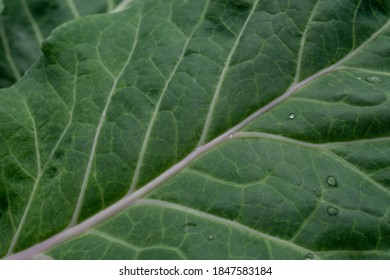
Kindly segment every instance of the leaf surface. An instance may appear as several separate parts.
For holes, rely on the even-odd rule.
[[[13,84],[23,76],[24,72],[38,59],[41,54],[40,46],[43,38],[49,36],[52,30],[63,23],[75,18],[85,15],[114,12],[122,9],[128,4],[129,0],[120,1],[118,0],[96,0],[92,1],[74,0],[5,0],[0,2],[0,15],[3,8],[3,2],[6,7],[3,14],[0,19],[0,88],[8,87]]]
[[[390,106],[389,5],[384,1],[338,1],[329,5],[329,1],[273,1],[269,0],[203,1],[148,1],[133,1],[132,7],[121,13],[84,17],[60,26],[42,44],[43,56],[14,87],[0,91],[0,255],[10,258],[30,258],[38,254],[60,259],[347,259],[390,259],[390,235]]]

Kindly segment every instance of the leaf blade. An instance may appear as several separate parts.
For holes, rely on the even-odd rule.
[[[62,175],[60,186],[67,189],[66,212],[57,226],[46,225],[50,232],[42,231],[45,216],[38,212],[31,212],[31,226],[39,220],[40,229],[24,235],[18,249],[33,246],[17,257],[49,251],[50,256],[72,258],[112,258],[114,252],[124,246],[130,251],[119,254],[124,258],[198,258],[205,258],[305,258],[309,254],[318,258],[358,257],[363,258],[387,258],[389,229],[387,218],[389,201],[387,174],[388,158],[380,153],[388,148],[388,85],[386,64],[366,62],[368,57],[385,57],[389,21],[381,17],[367,28],[372,32],[342,37],[344,26],[336,32],[340,48],[329,47],[326,59],[310,66],[301,58],[313,60],[312,34],[321,26],[333,29],[333,22],[309,25],[304,23],[319,20],[304,3],[298,1],[293,3],[306,11],[306,18],[293,14],[290,6],[264,5],[267,1],[252,9],[254,3],[210,1],[210,7],[202,21],[205,2],[188,2],[174,9],[168,2],[151,1],[143,4],[135,3],[128,12],[111,16],[90,18],[66,26],[44,45],[45,58],[39,66],[43,69],[52,67],[47,73],[65,71],[70,84],[64,89],[54,86],[56,106],[68,115],[75,86],[86,99],[76,98],[74,120],[60,120],[61,128],[51,134],[41,127],[38,136],[55,135],[54,140],[42,141],[48,147],[39,147],[44,160],[56,154],[52,148],[65,150],[57,141],[67,141],[64,157],[76,162],[76,169],[60,161],[60,173],[81,169],[77,175]],[[142,5],[146,24],[141,30],[142,44],[135,52],[136,59],[126,67],[126,52],[118,52],[120,64],[110,63],[100,51],[106,52],[114,59],[107,45],[115,38],[120,46],[131,46],[132,38],[123,43],[123,30],[116,30],[122,25],[126,26],[129,13],[138,14]],[[80,210],[82,222],[56,235],[65,226],[73,209],[84,167],[91,179],[86,184],[85,207]],[[220,90],[208,143],[195,150],[204,129],[202,125],[207,117],[215,88]],[[363,5],[341,2],[348,16],[340,22],[352,22],[355,29],[361,28]],[[17,89],[23,97],[33,81],[42,88],[40,73],[32,71]],[[130,218],[126,225],[134,231],[127,240],[116,236],[118,217]],[[140,169],[139,189],[129,195],[124,196],[141,157],[144,168]],[[97,142],[96,133],[105,111],[108,120],[101,127],[93,160],[82,154]],[[46,191],[41,194],[53,189],[50,177],[57,179],[57,167],[48,165],[45,176]],[[250,46],[255,41],[259,58],[245,59],[245,52]],[[325,15],[337,21],[341,16],[318,1],[318,8],[326,11]],[[3,106],[2,111],[6,119],[19,118],[23,125],[24,117]],[[182,225],[193,227],[195,216],[203,216],[202,225],[183,234]],[[31,163],[11,147],[11,151],[26,171]],[[41,117],[50,110],[37,110],[37,94],[27,101],[35,105],[33,114]],[[74,248],[75,244],[88,247],[89,254],[81,256]],[[231,230],[232,225],[250,230],[251,236]],[[261,25],[263,40],[254,40],[253,32]],[[85,45],[86,38],[99,42],[97,50]],[[14,183],[3,174],[4,185],[11,190]],[[91,81],[98,82],[99,94],[92,94]],[[10,103],[12,93],[3,91],[0,97]],[[173,232],[181,233],[181,244],[172,241]],[[199,247],[188,247],[187,238],[200,243]],[[113,98],[110,110],[106,110],[107,93]],[[356,156],[368,144],[370,152],[361,157]],[[267,240],[267,236],[281,241],[285,246],[280,246]],[[108,25],[114,32],[106,37],[101,35]],[[113,73],[123,75],[114,88]],[[277,24],[295,20],[295,24],[284,28]],[[144,233],[169,232],[166,241],[161,235]],[[117,248],[106,256],[101,249]],[[2,135],[13,131],[3,125]],[[221,7],[229,11],[239,11],[238,16],[225,12]],[[82,32],[96,28],[95,35]],[[141,249],[134,245],[138,241],[145,245]],[[2,155],[10,156],[9,150],[1,150]],[[2,169],[12,166],[3,160]],[[175,40],[166,39],[163,34],[174,36]],[[143,135],[150,135],[146,147]],[[265,84],[261,87],[252,87],[260,81]],[[186,42],[182,34],[192,34]],[[264,73],[277,81],[264,79]],[[289,11],[292,19],[283,12],[283,8]],[[34,147],[31,136],[27,146]],[[363,78],[359,79],[361,73],[371,74]],[[330,176],[336,183],[329,185]],[[298,75],[306,78],[298,82]],[[216,229],[215,236],[208,229]],[[178,51],[167,50],[166,45]],[[65,136],[67,128],[72,134]]]

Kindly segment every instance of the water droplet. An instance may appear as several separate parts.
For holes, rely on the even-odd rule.
[[[326,181],[329,186],[336,187],[338,186],[338,182],[337,182],[336,178],[330,175],[331,176],[327,176]]]
[[[230,134],[229,137],[231,139],[235,136],[232,134]]]
[[[301,185],[301,181],[297,181],[296,183],[297,185]]]
[[[289,118],[291,119],[295,119],[296,116],[295,113],[290,113]]]
[[[361,77],[357,77],[358,80],[362,80],[362,78]]]
[[[197,227],[197,224],[195,223],[189,222],[187,223],[182,225],[181,228],[181,229],[185,230],[189,230],[193,229]]]
[[[337,208],[329,206],[328,208],[327,206],[327,213],[332,216],[338,215],[339,211]]]
[[[197,146],[196,151],[198,151],[202,148],[198,147]]]
[[[309,254],[306,254],[305,259],[306,260],[315,260],[315,256],[311,253],[307,253]]]
[[[376,76],[368,76],[370,77],[366,77],[366,81],[370,82],[371,83],[378,83],[382,82],[382,79],[380,77]]]
[[[209,241],[211,241],[215,239],[216,238],[212,235],[209,235],[208,238]]]

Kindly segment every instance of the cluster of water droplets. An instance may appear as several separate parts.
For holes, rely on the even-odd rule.
[[[377,83],[381,83],[383,81],[382,78],[379,77],[375,75],[370,76],[364,77],[365,82],[366,81],[370,83],[377,84]],[[357,77],[358,80],[360,81],[364,80],[363,79],[362,77]]]
[[[336,178],[334,176],[330,175],[326,177],[326,181],[329,186],[334,188],[339,186]],[[334,216],[338,215],[339,211],[336,207],[330,206],[329,207],[328,205],[327,210],[328,215],[333,216]]]
[[[329,187],[334,188],[338,187],[338,182],[336,178],[334,176],[330,175],[326,177],[326,182]],[[327,214],[331,216],[335,216],[339,214],[339,210],[335,207],[332,206],[328,206],[326,212],[327,210]],[[300,181],[299,179],[297,182],[296,180],[296,185],[300,186],[302,183],[301,179]],[[313,188],[313,192],[314,192],[317,194],[319,194],[317,188]],[[390,222],[390,217],[389,219],[389,224]]]

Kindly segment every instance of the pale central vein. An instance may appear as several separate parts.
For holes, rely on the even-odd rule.
[[[199,147],[203,145],[207,139],[210,127],[212,122],[213,116],[222,88],[224,82],[230,66],[233,56],[236,52],[236,50],[241,40],[241,38],[249,22],[252,17],[259,2],[259,0],[256,0],[254,3],[252,8],[241,30],[240,31],[228,56],[217,84],[216,89],[213,96],[206,119],[204,127],[197,146]]]
[[[88,162],[85,173],[80,192],[77,204],[72,218],[70,223],[68,227],[72,227],[76,224],[81,210],[85,195],[93,163],[95,157],[96,151],[97,146],[101,131],[106,118],[106,115],[110,105],[112,97],[116,90],[117,85],[125,70],[129,64],[131,60],[137,44],[139,37],[140,28],[141,24],[141,17],[139,17],[138,25],[135,33],[134,42],[132,48],[126,61],[114,82],[113,83],[111,90],[108,95],[107,100],[97,127],[92,146]]]
[[[209,0],[206,3],[206,4],[202,14],[197,24],[194,28],[191,33],[187,38],[181,53],[177,62],[165,84],[162,91],[148,126],[142,145],[140,154],[137,163],[131,184],[130,183],[129,194],[135,190],[139,177],[141,169],[147,149],[149,144],[151,132],[152,132],[162,101],[175,74],[176,74],[178,68],[183,59],[189,43],[198,28],[203,20],[206,14],[209,4]]]
[[[233,135],[259,116],[265,113],[287,99],[294,93],[303,87],[321,77],[335,70],[340,66],[351,59],[375,39],[390,26],[390,20],[376,32],[357,48],[336,63],[316,73],[302,81],[291,86],[287,89],[285,93],[248,117],[232,128],[198,149],[189,154],[189,155],[156,178],[151,181],[130,195],[126,196],[112,205],[91,217],[83,222],[57,234],[48,239],[29,248],[19,253],[9,256],[8,259],[24,259],[31,258],[32,255],[48,250],[65,241],[84,233],[89,229],[95,226],[132,205],[142,198],[147,194],[180,172],[192,162],[206,152],[226,141]]]

